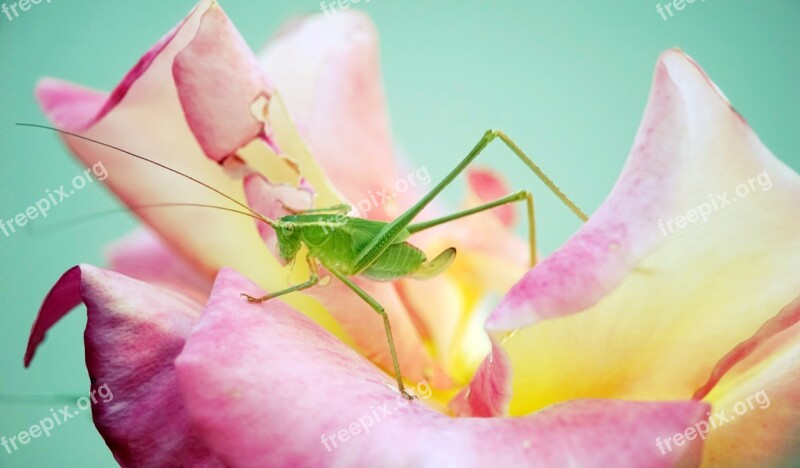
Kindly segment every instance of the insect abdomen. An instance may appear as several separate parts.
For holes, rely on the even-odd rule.
[[[420,250],[414,246],[406,242],[403,242],[390,245],[368,268],[367,268],[359,275],[377,281],[390,281],[404,277],[410,276],[422,266],[426,260],[425,254]]]

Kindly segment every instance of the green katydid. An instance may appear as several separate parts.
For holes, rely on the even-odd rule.
[[[276,219],[270,219],[230,196],[195,178],[152,160],[112,145],[70,132],[34,124],[17,124],[25,126],[48,129],[101,145],[165,169],[202,185],[241,207],[244,211],[219,206],[182,203],[169,203],[132,207],[132,210],[157,207],[188,206],[219,209],[252,217],[269,225],[276,233],[279,255],[283,261],[289,263],[295,260],[302,246],[307,248],[306,260],[311,274],[307,281],[261,297],[241,293],[250,303],[259,303],[315,286],[320,282],[319,267],[323,267],[349,288],[382,317],[393,364],[398,389],[404,397],[411,399],[411,395],[405,391],[388,316],[383,306],[349,278],[359,276],[378,281],[391,281],[407,277],[425,279],[441,274],[453,262],[456,252],[455,248],[447,249],[429,262],[425,254],[406,240],[413,234],[452,221],[510,203],[526,201],[531,266],[536,265],[536,245],[533,198],[530,192],[522,190],[482,205],[424,222],[413,223],[414,219],[495,139],[499,139],[583,222],[587,217],[504,132],[496,130],[488,130],[463,160],[440,182],[414,205],[391,222],[376,221],[347,216],[351,209],[348,204],[293,213]]]

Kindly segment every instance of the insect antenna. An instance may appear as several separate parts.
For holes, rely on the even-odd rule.
[[[68,131],[49,126],[27,123],[15,123],[19,126],[49,130],[65,135],[67,135],[109,148],[119,152],[169,171],[181,176],[214,192],[243,208],[254,217],[268,224],[275,229],[277,225],[275,221],[255,211],[245,204],[241,202],[208,184],[182,172],[145,157],[123,149],[119,147]]]
[[[58,403],[69,403],[74,402],[82,397],[84,395],[76,394],[73,395],[67,394],[0,394],[0,405],[36,405]]]
[[[169,202],[165,203],[146,204],[127,207],[117,208],[87,214],[62,222],[49,225],[43,230],[49,232],[71,227],[107,217],[117,214],[128,213],[134,213],[142,210],[164,208],[184,207],[214,209],[224,211],[249,217],[262,222],[266,222],[263,218],[244,211],[226,207],[214,205],[193,203],[186,203]],[[28,233],[33,236],[42,235],[32,225],[28,225]]]

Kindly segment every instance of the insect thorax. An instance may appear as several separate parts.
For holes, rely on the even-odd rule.
[[[293,215],[284,217],[279,220],[280,225],[279,244],[282,256],[289,255],[293,258],[302,243],[308,247],[310,255],[318,259],[324,266],[334,268],[346,275],[359,274],[380,281],[388,281],[414,273],[426,260],[425,254],[415,247],[403,241],[409,234],[405,233],[393,241],[389,247],[362,272],[357,270],[357,259],[364,248],[379,235],[388,223],[338,215]],[[291,261],[290,257],[283,257],[286,262]]]

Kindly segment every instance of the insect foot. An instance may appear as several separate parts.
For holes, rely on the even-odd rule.
[[[251,303],[261,303],[267,300],[268,296],[263,297],[261,298],[257,298],[244,293],[239,294],[243,297],[247,298],[248,302]]]
[[[401,392],[402,396],[407,400],[412,401],[416,399],[417,399],[417,397],[411,393],[407,392],[404,388]]]

